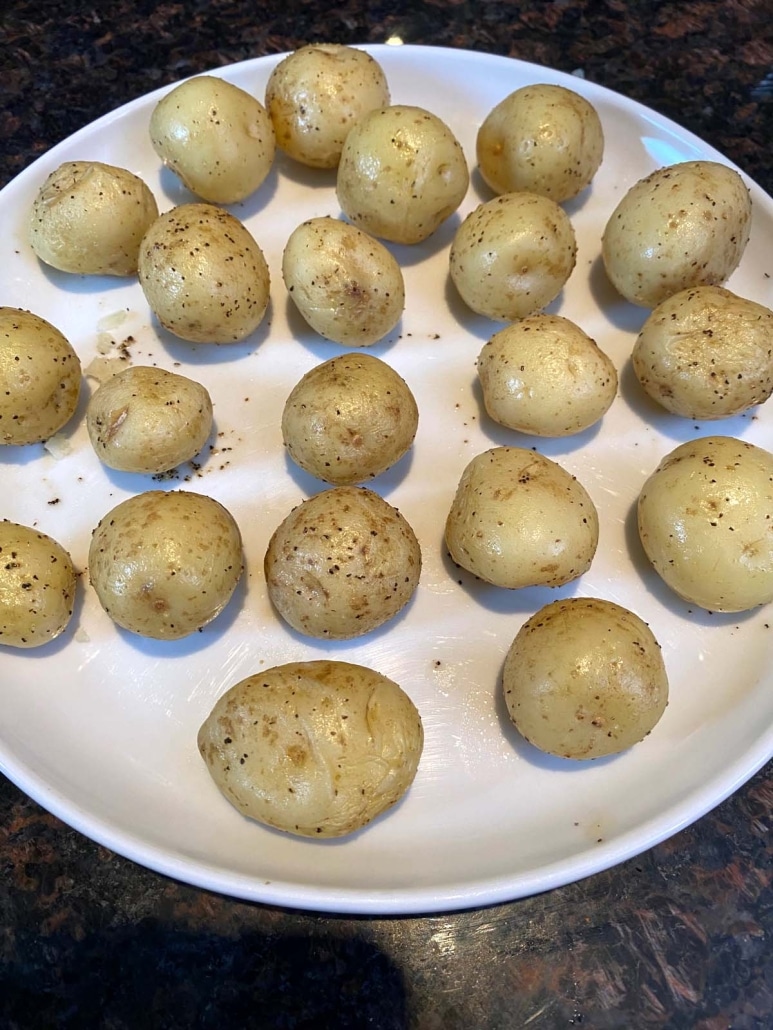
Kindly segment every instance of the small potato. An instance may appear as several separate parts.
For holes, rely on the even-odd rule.
[[[403,312],[405,295],[402,272],[395,258],[380,242],[348,223],[328,217],[320,217],[304,222],[295,229],[289,238],[283,254],[282,271],[284,282],[296,307],[314,330],[329,340],[348,346],[365,347],[377,342],[396,326]]]
[[[191,192],[209,202],[227,204],[238,202],[251,195],[265,181],[274,160],[275,142],[271,121],[264,107],[255,97],[231,83],[211,75],[202,75],[187,80],[174,88],[159,101],[152,112],[149,129],[152,146],[165,165],[171,169]]]
[[[81,364],[77,354],[62,333],[47,321],[28,311],[10,307],[0,307],[0,445],[22,445],[46,441],[68,422],[77,408],[82,378]]]
[[[0,645],[22,648],[34,648],[49,642],[61,634],[69,623],[72,615],[77,580],[72,561],[66,550],[55,540],[33,528],[3,520],[0,523]]]
[[[719,419],[738,414],[766,401],[773,391],[773,311],[756,302],[739,297],[720,286],[699,286],[681,291],[658,305],[645,322],[637,338],[632,355],[634,371],[646,393],[669,412],[693,419]]]
[[[281,617],[296,631],[316,638],[347,639],[366,634],[393,618],[411,600],[420,579],[421,551],[414,532],[403,516],[377,494],[364,488],[341,486],[324,491],[302,502],[287,516],[273,534],[265,556],[264,568],[269,597]]]
[[[462,147],[446,124],[435,115],[422,108],[408,105],[393,105],[368,113],[351,130],[345,141],[337,175],[337,196],[344,214],[357,226],[370,234],[396,243],[415,244],[427,239],[461,204],[469,186],[469,172]]]
[[[616,369],[610,359],[581,328],[566,318],[542,314],[530,317],[508,326],[492,336],[480,352],[477,365],[486,411],[498,423],[521,432],[546,437],[557,437],[578,433],[599,421],[610,407],[616,395],[618,380]]]
[[[240,812],[262,823],[301,837],[332,838],[354,833],[401,799],[414,780],[423,747],[423,729],[419,712],[405,692],[394,682],[369,668],[339,661],[322,660],[281,665],[247,677],[220,697],[198,733],[198,748],[219,790]]]
[[[148,491],[125,499],[105,515],[93,532],[88,559],[90,580],[105,611],[118,625],[134,633],[157,639],[172,640],[187,636],[212,621],[227,605],[243,572],[244,563],[240,532],[229,511],[211,497],[184,491]]]
[[[606,600],[583,597],[557,601],[543,607],[522,626],[508,652],[503,671],[504,695],[510,718],[524,738],[544,752],[570,759],[594,759],[624,751],[647,736],[659,721],[668,703],[669,683],[660,647],[648,626],[632,611]]]
[[[347,355],[331,359],[311,369],[294,388],[287,399],[282,416],[282,433],[289,455],[301,468],[324,481],[338,485],[349,485],[373,478],[396,463],[410,448],[418,428],[418,408],[414,397],[405,381],[386,363],[370,355]]]
[[[748,610],[773,600],[773,533],[770,522],[773,511],[773,455],[761,448],[728,436],[712,436],[684,443],[666,455],[643,486],[638,501],[638,529],[643,548],[655,571],[682,599],[711,611],[732,612]]]
[[[137,271],[140,242],[145,232],[158,215],[157,203],[149,187],[137,176],[125,169],[93,161],[65,162],[48,176],[34,201],[28,227],[30,247],[41,261],[61,271],[86,275],[133,276]]]
[[[579,577],[590,567],[598,544],[599,524],[595,505],[583,486],[557,463],[531,450],[512,447],[496,447],[477,455],[464,469],[446,522],[445,541],[453,561],[479,578],[496,586],[512,589],[538,585],[556,587]]]
[[[344,142],[350,130],[365,114],[389,104],[390,96],[386,76],[380,64],[365,51],[339,44],[309,44],[286,56],[273,70],[266,86],[265,102],[275,130],[278,146],[292,158],[305,165],[317,168],[335,168],[339,162]]]
[[[476,146],[478,163],[483,179],[496,194],[525,191],[544,195],[559,203],[575,197],[590,184],[602,161],[604,148],[603,130],[596,110],[587,100],[572,90],[553,84],[532,84],[517,89],[497,104],[486,117],[477,134]]]
[[[183,376],[154,367],[132,366],[118,373],[101,385],[92,396],[87,409],[86,422],[91,443],[99,459],[108,467],[123,471],[143,473],[163,473],[192,458],[201,450],[211,431],[213,419],[212,405],[209,393],[202,385]]]
[[[573,226],[563,209],[547,197],[522,192],[504,194],[480,205],[466,217],[457,231],[450,252],[450,276],[462,299],[475,312],[493,320],[514,321],[540,312],[558,296],[575,266],[577,246]]]
[[[680,290],[700,285],[721,285],[739,264],[749,238],[751,219],[751,202],[749,192],[739,174],[729,167],[713,161],[699,160],[675,164],[657,170],[631,187],[610,216],[602,236],[602,258],[609,280],[624,298],[640,306],[653,307]]]
[[[262,321],[268,306],[270,290],[270,274],[263,252],[245,226],[228,212],[210,204],[187,204],[173,208],[155,221],[142,240],[139,258],[139,280],[149,306],[165,328],[182,339],[200,343],[227,343],[240,341],[254,331]]]

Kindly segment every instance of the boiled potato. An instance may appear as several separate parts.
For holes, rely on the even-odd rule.
[[[226,607],[242,575],[244,562],[239,528],[227,509],[210,497],[186,491],[148,491],[123,500],[102,518],[92,535],[88,561],[90,580],[102,606],[116,624],[134,633],[155,639],[174,640],[191,634],[209,623]]]
[[[639,306],[653,307],[680,290],[700,285],[721,285],[738,266],[749,238],[751,219],[751,197],[740,175],[731,168],[716,162],[698,159],[658,169],[632,186],[614,210],[607,223],[602,237],[602,258],[609,280],[624,298]]]
[[[767,400],[773,390],[773,311],[753,301],[739,297],[720,286],[699,286],[684,290],[660,303],[650,314],[637,337],[632,356],[634,371],[646,393],[669,412],[693,419],[718,419],[738,414]]]
[[[602,125],[593,105],[574,91],[558,85],[532,84],[516,89],[496,105],[485,118],[477,133],[476,146],[478,165],[484,180],[496,194],[524,191],[542,194],[559,203],[575,197],[590,184],[603,159],[604,141]]]
[[[538,585],[556,587],[579,577],[590,567],[598,544],[599,523],[595,505],[583,486],[559,464],[531,450],[512,447],[496,447],[477,455],[464,469],[446,522],[445,541],[454,562],[479,578],[496,586],[514,589]]]
[[[547,437],[557,437],[581,432],[601,419],[615,399],[618,380],[616,369],[611,360],[579,326],[564,317],[541,314],[511,324],[493,335],[481,350],[477,365],[486,412],[498,423],[521,432]]]
[[[393,618],[410,601],[418,584],[421,568],[421,551],[414,532],[403,516],[377,494],[364,488],[341,486],[328,489],[300,503],[282,522],[272,536],[263,562],[269,597],[280,616],[296,631],[316,638],[347,639],[366,634]]]
[[[38,530],[3,519],[0,523],[0,645],[28,648],[38,647],[59,636],[69,624],[72,614],[77,581],[71,557],[59,543]]]
[[[504,194],[480,205],[465,218],[455,235],[450,252],[450,276],[460,295],[470,309],[493,320],[514,321],[540,312],[557,297],[574,268],[576,259],[576,237],[570,220],[561,207],[549,198],[531,193],[520,192]]]
[[[632,611],[610,601],[581,597],[557,601],[545,606],[523,624],[508,651],[503,670],[503,688],[507,708],[513,723],[526,740],[545,752],[570,759],[594,759],[624,751],[649,734],[661,718],[668,702],[669,684],[660,646],[646,623]]]
[[[405,294],[402,272],[395,258],[380,242],[348,223],[329,217],[318,217],[302,223],[291,233],[283,253],[282,270],[284,282],[296,307],[314,330],[328,339],[347,346],[364,347],[377,342],[396,326],[404,309]]]
[[[393,681],[369,668],[340,661],[321,660],[280,665],[248,677],[223,694],[198,732],[198,748],[219,790],[240,812],[264,824],[304,837],[339,837],[357,831],[404,796],[415,776],[423,748],[423,728],[419,713],[407,694]]]
[[[145,232],[158,215],[157,203],[149,187],[137,176],[126,169],[94,161],[65,162],[47,177],[34,201],[28,225],[30,247],[42,262],[64,272],[92,275],[132,276],[137,271],[140,242]]]
[[[65,425],[76,412],[82,377],[80,360],[69,342],[57,328],[32,312],[10,307],[0,307],[0,444],[21,445],[45,441]]]
[[[366,114],[350,131],[344,144],[337,177],[337,196],[344,214],[357,226],[370,234],[396,243],[415,244],[427,239],[461,204],[469,186],[469,172],[462,147],[447,125],[435,115],[423,108],[407,105],[391,105]]]
[[[734,612],[750,609],[773,600],[773,455],[759,447],[728,436],[709,436],[682,444],[666,455],[643,486],[638,499],[638,529],[643,548],[655,571],[682,599],[711,611]]]
[[[224,80],[211,75],[202,75],[187,80],[174,88],[159,101],[152,112],[149,127],[152,146],[165,165],[175,173],[189,190],[206,201],[225,204],[241,201],[253,193],[263,182],[271,169],[275,152],[275,140],[271,120],[262,104],[252,95]]]
[[[270,274],[263,252],[245,226],[231,214],[213,205],[193,203],[181,205],[167,212],[155,221],[143,238],[139,258],[139,279],[147,302],[163,327],[182,339],[202,343],[227,343],[240,341],[254,331],[262,321],[268,306],[270,290]]]
[[[388,364],[373,356],[365,354],[336,357],[316,366],[306,373],[288,396],[282,415],[282,435],[290,457],[304,470],[325,481],[337,485],[350,485],[377,476],[397,462],[412,445],[418,426],[418,409],[414,396],[405,381]]]
[[[298,49],[279,62],[271,73],[266,87],[265,102],[275,130],[278,146],[292,158],[308,166],[319,168],[335,168],[339,162],[344,142],[350,130],[365,114],[389,104],[390,94],[385,74],[380,64],[365,51],[339,44],[309,44]]]
[[[101,385],[92,396],[87,409],[86,422],[91,443],[98,457],[108,467],[123,471],[145,473],[163,473],[192,458],[201,450],[211,431],[213,418],[211,397],[205,387],[186,377],[151,366],[132,366],[121,371]]]

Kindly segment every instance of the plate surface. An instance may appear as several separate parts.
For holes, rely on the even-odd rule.
[[[137,282],[69,276],[42,268],[29,251],[23,226],[33,198],[45,176],[64,160],[95,159],[122,165],[145,178],[163,209],[193,198],[159,165],[148,140],[148,118],[164,89],[130,104],[77,133],[40,159],[0,192],[2,304],[29,308],[58,326],[73,343],[85,367],[104,348],[202,380],[213,396],[217,431],[199,464],[164,482],[104,470],[91,449],[81,414],[66,430],[68,453],[55,458],[41,446],[0,450],[4,487],[0,516],[37,526],[60,541],[84,570],[91,530],[106,511],[135,491],[182,487],[211,495],[229,507],[243,531],[249,575],[226,611],[200,634],[174,644],[145,640],[119,631],[101,610],[84,574],[75,616],[66,635],[39,650],[0,656],[0,769],[46,808],[95,840],[157,871],[234,896],[287,906],[352,913],[427,913],[512,899],[578,879],[633,856],[695,820],[742,784],[773,754],[770,611],[725,616],[692,610],[665,589],[643,559],[632,514],[641,485],[667,451],[696,435],[727,433],[773,449],[773,410],[700,426],[659,412],[640,394],[630,368],[630,347],[647,313],[622,301],[607,283],[600,261],[600,236],[609,215],[629,185],[662,164],[721,155],[668,120],[599,86],[533,65],[464,51],[366,46],[386,69],[394,102],[424,105],[448,122],[474,167],[475,133],[485,115],[505,94],[529,82],[555,82],[577,90],[596,106],[605,130],[607,153],[591,188],[566,206],[579,238],[577,267],[553,310],[578,322],[613,359],[621,375],[621,392],[601,425],[574,438],[542,442],[507,432],[484,417],[475,383],[475,359],[485,340],[501,326],[468,313],[448,284],[448,247],[462,216],[490,195],[476,174],[461,210],[424,245],[392,248],[405,270],[407,305],[399,330],[372,349],[406,379],[419,401],[420,427],[412,453],[372,485],[407,517],[423,546],[424,568],[417,596],[404,614],[380,631],[354,641],[324,645],[292,633],[275,615],[266,597],[261,564],[270,535],[292,506],[324,485],[291,467],[283,453],[279,423],[284,400],[303,372],[343,349],[313,336],[289,306],[280,273],[282,246],[303,218],[339,213],[332,174],[307,171],[279,157],[269,179],[251,199],[230,209],[248,225],[266,254],[272,276],[272,303],[266,323],[244,344],[220,348],[185,344],[155,326]],[[422,712],[427,742],[418,775],[406,799],[364,831],[346,840],[318,842],[293,839],[242,818],[219,794],[197,753],[196,732],[218,696],[239,679],[269,665],[325,655],[369,665],[402,684]],[[614,759],[584,764],[545,757],[520,739],[505,717],[499,681],[503,657],[522,622],[545,602],[571,595],[596,595],[627,605],[648,621],[663,648],[671,684],[671,702],[659,726],[644,742]],[[595,499],[601,519],[600,549],[588,574],[564,589],[508,592],[485,586],[453,568],[442,545],[444,522],[461,470],[476,453],[501,443],[536,447],[575,474]],[[751,241],[729,288],[769,306],[773,305],[773,201],[750,182],[754,210]],[[260,97],[277,57],[221,68],[217,74]]]

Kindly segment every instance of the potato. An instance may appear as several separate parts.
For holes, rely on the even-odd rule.
[[[67,339],[57,328],[31,312],[11,307],[0,307],[0,445],[21,445],[45,441],[63,427],[76,411],[82,379],[80,360]]]
[[[357,347],[369,346],[388,334],[399,322],[404,307],[405,295],[402,272],[396,260],[383,244],[350,224],[328,217],[317,217],[302,223],[291,234],[284,250],[282,264],[283,279],[295,305],[309,325],[319,334],[336,343]]]
[[[385,74],[379,63],[366,52],[349,46],[328,43],[303,46],[279,62],[272,71],[266,87],[265,102],[275,130],[278,146],[292,158],[308,166],[319,168],[335,168],[339,162],[344,142],[350,130],[365,114],[389,104],[390,94]]]
[[[229,213],[213,205],[193,203],[181,205],[167,212],[155,221],[143,238],[139,258],[139,280],[147,302],[163,327],[182,339],[202,343],[227,343],[241,341],[259,326],[268,307],[270,288],[270,274],[263,252],[245,226]]]
[[[542,314],[533,316],[508,326],[493,335],[480,351],[477,366],[486,412],[498,423],[521,432],[547,437],[558,437],[580,432],[600,420],[612,404],[617,391],[618,377],[612,361],[580,327],[563,317]]]
[[[450,252],[450,276],[462,299],[475,312],[494,320],[514,321],[540,312],[558,296],[575,266],[577,245],[573,226],[563,209],[549,198],[530,193],[519,192],[504,194],[480,205],[465,218],[455,235]]]
[[[345,140],[337,175],[337,196],[344,214],[357,226],[370,234],[396,243],[415,244],[427,239],[461,204],[469,186],[469,172],[462,147],[446,124],[434,114],[422,108],[408,105],[393,105],[368,113],[352,129]]]
[[[324,481],[338,485],[349,485],[373,478],[396,463],[410,448],[418,428],[418,409],[414,396],[405,381],[386,363],[371,355],[344,355],[317,365],[304,375],[288,396],[282,415],[282,435],[290,457],[304,470]]]
[[[733,612],[748,610],[773,600],[773,455],[760,447],[726,436],[709,436],[682,444],[666,455],[643,485],[638,501],[638,528],[642,546],[655,571],[681,598],[710,611]]]
[[[149,187],[138,177],[126,169],[94,161],[72,161],[60,165],[44,182],[34,201],[28,225],[28,237],[32,250],[42,262],[64,272],[91,275],[131,276],[137,272],[139,245],[145,232],[158,215],[157,203]]]
[[[756,302],[739,297],[720,286],[699,286],[681,291],[662,302],[650,313],[637,338],[632,355],[633,369],[646,393],[669,412],[693,419],[718,419],[738,414],[766,401],[773,391],[773,311]]]
[[[302,502],[283,520],[272,536],[263,562],[269,597],[280,616],[296,631],[316,638],[347,639],[366,634],[392,619],[411,600],[420,579],[421,551],[414,532],[403,516],[377,494],[364,488],[341,486],[328,489]]]
[[[477,161],[484,180],[496,194],[524,191],[541,194],[559,203],[575,197],[590,184],[603,159],[604,140],[601,122],[593,105],[574,91],[558,85],[532,84],[520,88],[509,94],[490,111],[479,128],[476,140]]]
[[[205,387],[189,378],[154,367],[132,366],[121,371],[101,385],[92,396],[87,409],[86,422],[91,443],[99,459],[108,467],[123,471],[145,473],[163,473],[192,458],[201,450],[212,429],[213,416],[211,399]]]
[[[590,567],[598,544],[599,523],[595,505],[583,486],[559,464],[531,450],[512,447],[496,447],[477,455],[464,469],[446,522],[445,541],[454,562],[481,579],[496,586],[514,589],[538,585],[556,587],[579,577]]]
[[[513,723],[526,740],[545,752],[570,759],[595,759],[626,750],[649,734],[661,718],[668,702],[669,684],[660,646],[646,623],[632,611],[610,601],[581,597],[556,601],[545,606],[523,624],[508,651],[503,670],[503,688],[507,708]]]
[[[236,809],[257,821],[295,835],[321,838],[338,837],[355,832],[403,797],[415,778],[423,747],[423,729],[420,715],[412,701],[396,683],[369,668],[339,661],[319,660],[281,665],[247,677],[223,694],[198,732],[198,747],[216,785]]]
[[[59,543],[38,530],[3,519],[0,523],[0,645],[35,649],[62,634],[72,618],[77,579],[70,555]]]
[[[156,639],[173,640],[189,635],[213,620],[227,605],[242,575],[244,563],[240,532],[231,514],[220,503],[209,497],[186,491],[148,491],[123,500],[102,518],[92,535],[88,561],[90,580],[103,608],[115,623],[131,632]]]
[[[680,290],[700,285],[721,285],[739,264],[749,238],[751,219],[751,197],[740,175],[731,168],[716,162],[698,159],[658,169],[632,186],[611,214],[602,237],[603,263],[611,283],[624,298],[640,306],[653,307]]]

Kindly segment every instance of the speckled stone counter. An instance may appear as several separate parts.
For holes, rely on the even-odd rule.
[[[773,815],[773,780],[769,766],[698,823],[632,861],[568,887],[509,904],[458,914],[396,919],[332,917],[245,903],[176,883],[119,857],[57,821],[5,779],[0,780],[0,1027],[152,1027],[419,1028],[427,1030],[587,1027],[601,1030],[643,1027],[751,1030],[773,1026],[773,861],[770,832]],[[50,146],[103,113],[164,83],[234,61],[295,48],[308,41],[384,42],[387,38],[496,52],[575,72],[652,106],[715,145],[770,193],[773,189],[773,12],[769,0],[691,3],[557,0],[545,2],[286,3],[197,2],[88,5],[10,0],[0,10],[0,184],[5,183]]]

